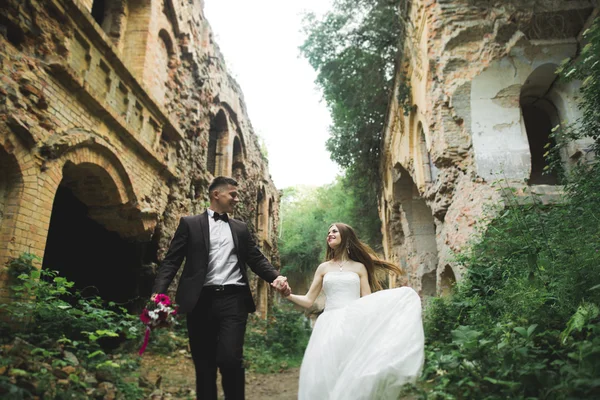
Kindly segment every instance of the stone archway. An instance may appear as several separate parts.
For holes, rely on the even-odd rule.
[[[549,131],[562,122],[569,124],[575,122],[579,115],[576,105],[577,92],[579,83],[573,82],[566,84],[557,81],[556,69],[562,60],[576,56],[577,46],[575,42],[565,41],[548,43],[523,41],[512,49],[510,55],[495,61],[471,81],[470,104],[470,128],[476,167],[478,175],[489,181],[500,179],[509,180],[526,180],[531,184],[557,184],[556,176],[540,174],[546,165],[544,146],[550,142]],[[563,167],[568,167],[569,157],[576,153],[577,144],[573,141],[569,155],[564,151],[560,154]]]
[[[232,168],[232,174],[235,179],[241,180],[245,178],[246,170],[244,162],[244,149],[240,138],[237,134],[234,139],[233,147]]]
[[[405,258],[409,285],[419,290],[425,296],[436,296],[436,275],[438,260],[438,255],[436,237],[436,228],[431,210],[420,194],[412,178],[406,170],[398,163],[394,168],[395,176],[393,190],[394,201],[397,205],[404,236],[402,243],[402,248],[397,251],[401,259]]]
[[[531,185],[544,184],[556,185],[558,181],[557,171],[551,171],[547,170],[549,163],[546,157],[549,148],[557,145],[552,136],[552,129],[560,123],[557,108],[549,98],[548,94],[551,92],[553,83],[559,78],[556,74],[557,65],[549,63],[537,68],[529,75],[521,89],[520,98],[520,104],[523,122],[530,149],[531,167],[528,183]]]
[[[215,117],[211,121],[209,133],[207,163],[207,169],[213,176],[228,175],[227,144],[229,131],[227,117],[223,110],[219,110]]]
[[[456,283],[456,277],[454,271],[450,265],[446,265],[440,275],[439,283],[440,281],[439,290],[439,294],[442,296],[446,296],[451,294]]]
[[[44,252],[42,268],[56,270],[63,276],[75,282],[75,286],[87,295],[99,295],[105,299],[123,303],[136,297],[141,293],[149,293],[149,276],[143,272],[148,256],[148,252],[155,248],[149,240],[141,214],[135,207],[136,202],[128,176],[115,155],[107,149],[98,145],[82,148],[76,148],[62,155],[54,165],[51,174],[58,176],[58,186],[45,189],[54,193]]]
[[[13,245],[13,236],[17,220],[17,214],[19,211],[19,204],[24,186],[22,173],[14,156],[6,151],[4,147],[0,146],[0,240],[3,244],[0,247],[0,265],[4,265],[10,256],[14,256],[11,252]]]

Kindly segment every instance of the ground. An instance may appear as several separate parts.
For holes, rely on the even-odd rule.
[[[195,385],[193,364],[189,355],[185,350],[170,356],[158,355],[146,353],[142,356],[141,374],[149,384],[158,386],[160,390],[155,390],[153,400],[172,399],[194,399],[193,391]],[[247,372],[246,377],[246,400],[288,400],[297,399],[299,368],[292,368],[278,373],[266,374]],[[220,395],[219,399],[223,399],[222,389],[220,389]]]

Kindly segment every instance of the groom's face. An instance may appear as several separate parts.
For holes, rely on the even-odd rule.
[[[218,212],[223,212],[232,213],[236,205],[239,201],[238,189],[234,186],[229,184],[226,186],[224,186],[218,189],[218,193],[215,197],[216,202],[219,209]]]

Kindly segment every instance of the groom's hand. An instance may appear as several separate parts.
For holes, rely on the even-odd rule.
[[[286,277],[282,276],[278,276],[271,284],[271,286],[275,288],[282,296],[286,297],[290,295],[291,293],[291,288],[290,288]]]

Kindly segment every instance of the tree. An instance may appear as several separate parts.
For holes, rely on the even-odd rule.
[[[354,212],[359,208],[356,203],[356,196],[354,196],[346,178],[339,177],[334,183],[319,187],[300,187],[284,189],[281,201],[281,237],[279,243],[279,248],[284,274],[294,273],[305,277],[310,278],[318,265],[324,261],[326,245],[326,235],[331,223],[342,222],[353,226],[360,238],[368,243],[373,238],[368,235],[369,225],[364,223],[365,219]]]
[[[379,163],[381,151],[381,142],[389,98],[393,85],[394,70],[398,60],[403,28],[399,5],[404,4],[404,0],[336,0],[332,10],[318,20],[313,13],[306,16],[304,30],[307,36],[301,51],[318,73],[316,81],[321,88],[331,114],[333,123],[327,145],[332,159],[345,169],[348,186],[356,197],[354,213],[369,222],[369,238],[378,238],[377,243],[369,243],[380,248],[380,224],[377,208],[377,202],[380,178]]]

